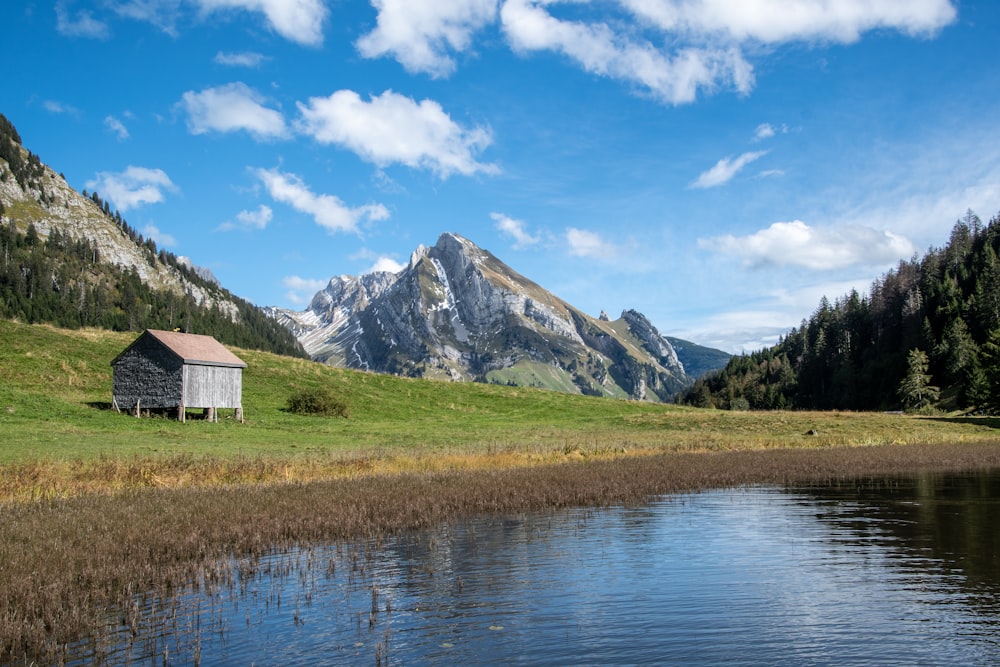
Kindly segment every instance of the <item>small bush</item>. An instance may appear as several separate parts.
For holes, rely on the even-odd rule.
[[[751,407],[747,398],[741,396],[733,398],[730,402],[730,410],[735,411],[749,411]]]
[[[347,404],[336,396],[327,388],[302,389],[288,398],[288,411],[299,415],[314,415],[344,417],[349,417],[349,410]]]

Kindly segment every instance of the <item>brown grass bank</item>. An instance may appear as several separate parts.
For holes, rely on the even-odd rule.
[[[551,507],[636,504],[658,495],[755,484],[836,483],[867,484],[895,475],[1000,468],[1000,446],[992,443],[952,445],[921,445],[669,454],[487,470],[369,475],[322,482],[172,490],[156,489],[0,506],[0,587],[4,602],[0,617],[0,663],[22,661],[58,662],[68,642],[104,632],[101,609],[120,608],[124,625],[135,595],[150,591],[165,595],[220,576],[220,563],[229,558],[249,558],[309,543],[379,537],[484,513],[515,513]]]

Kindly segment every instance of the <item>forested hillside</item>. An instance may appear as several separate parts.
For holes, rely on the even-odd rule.
[[[732,358],[724,369],[697,382],[682,398],[687,404],[728,409],[884,409],[1000,411],[1000,216],[985,225],[971,212],[955,224],[946,246],[931,250],[922,258],[905,261],[873,283],[867,296],[853,292],[830,303],[825,297],[815,312],[772,348]]]
[[[237,297],[171,253],[157,249],[156,244],[137,232],[95,192],[87,198],[71,190],[44,165],[37,156],[21,146],[17,130],[0,114],[0,186],[9,185],[5,192],[22,193],[25,198],[15,200],[16,211],[8,211],[0,199],[0,318],[73,328],[92,326],[121,331],[140,331],[147,328],[179,329],[211,335],[228,344],[302,357],[306,355],[292,334],[252,304]],[[95,217],[106,237],[109,233],[136,258],[139,267],[106,257],[92,237]],[[150,275],[169,275],[174,282],[157,284],[143,278],[139,269]],[[73,218],[72,210],[85,210],[87,227],[84,223],[84,212]],[[75,197],[77,208],[68,208],[67,199]],[[48,228],[44,235],[34,223]],[[61,219],[51,212],[58,207]]]
[[[234,346],[272,351],[285,355],[306,356],[288,329],[278,326],[255,306],[226,292],[227,301],[235,302],[238,311],[234,317],[215,306],[208,307],[198,304],[192,296],[167,289],[154,289],[142,281],[135,269],[102,263],[98,250],[86,239],[73,239],[54,229],[44,241],[31,225],[25,233],[18,232],[13,222],[0,225],[0,318],[15,319],[28,323],[49,323],[68,328],[100,327],[118,331],[140,331],[147,328],[180,329],[214,336],[221,341]],[[177,261],[168,253],[157,251],[150,240],[142,243],[147,250],[151,261]],[[191,268],[177,262],[176,266],[192,283],[205,282]]]

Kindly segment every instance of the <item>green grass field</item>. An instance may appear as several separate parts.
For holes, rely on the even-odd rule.
[[[114,479],[110,486],[283,479],[313,479],[359,472],[517,465],[585,457],[660,452],[954,442],[1000,439],[1000,420],[833,412],[728,412],[576,395],[506,386],[409,379],[345,370],[255,351],[234,350],[249,365],[244,374],[244,424],[223,417],[218,424],[193,419],[183,423],[161,417],[139,419],[110,410],[112,373],[109,362],[138,335],[97,330],[74,331],[4,321],[0,323],[0,496],[19,495],[28,484],[35,494],[56,486],[69,475],[81,489],[100,485],[101,476]],[[348,404],[349,418],[295,416],[285,409],[289,396],[300,388],[327,387]]]

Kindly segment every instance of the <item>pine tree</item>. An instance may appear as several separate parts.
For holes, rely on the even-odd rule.
[[[938,399],[940,392],[939,388],[930,384],[931,376],[928,372],[929,368],[929,361],[926,353],[919,349],[915,348],[908,353],[907,359],[908,369],[905,377],[900,383],[898,392],[905,408],[912,411],[921,411],[930,408]]]

